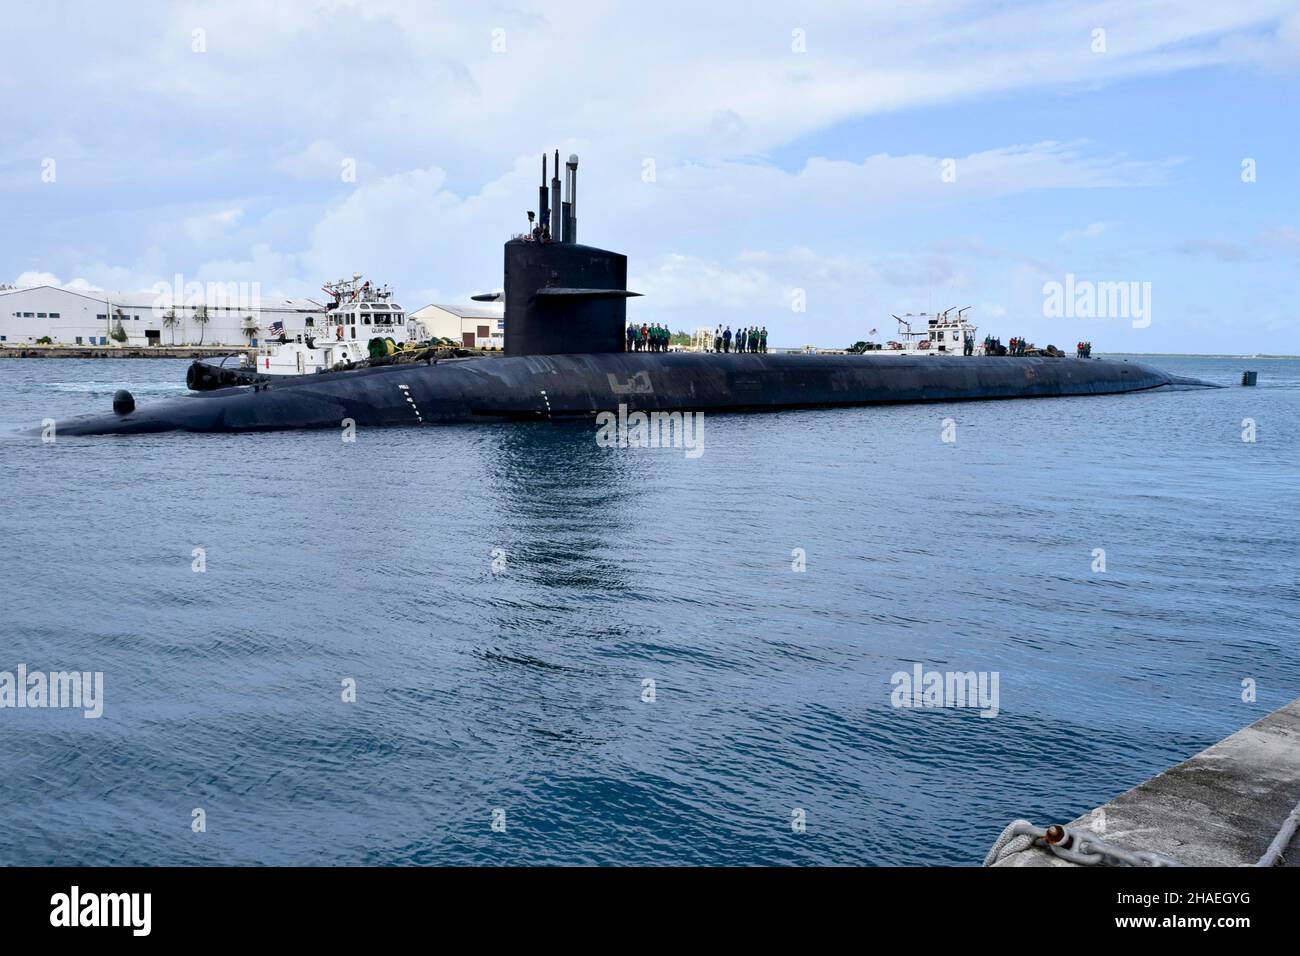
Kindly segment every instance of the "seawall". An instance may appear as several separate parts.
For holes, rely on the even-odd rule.
[[[69,358],[76,359],[99,358],[143,358],[184,359],[217,357],[235,354],[249,350],[247,346],[220,345],[210,346],[107,346],[43,345],[26,344],[21,346],[0,346],[0,358]]]
[[[1132,851],[1151,850],[1188,866],[1252,866],[1260,859],[1300,799],[1300,700],[1296,700],[1066,825],[1094,833],[1107,843]],[[1003,856],[996,866],[1077,866],[1044,849],[1033,847]],[[1282,865],[1300,866],[1300,839],[1298,835],[1283,856]]]

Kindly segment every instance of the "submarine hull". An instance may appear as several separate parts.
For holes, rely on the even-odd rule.
[[[426,363],[367,367],[223,388],[138,408],[127,392],[114,396],[114,413],[55,423],[59,434],[82,435],[166,432],[244,432],[283,429],[418,425],[495,420],[578,418],[612,411],[720,411],[1119,394],[1189,384],[1143,364],[1102,360],[1017,356],[744,354],[627,352],[627,300],[639,294],[626,289],[627,259],[620,253],[576,243],[576,154],[566,163],[568,201],[561,201],[558,150],[549,210],[563,221],[557,242],[549,227],[545,156],[539,189],[540,219],[527,236],[512,237],[503,246],[505,358],[446,358]]]
[[[1141,363],[1086,359],[1022,357],[874,357],[789,354],[595,353],[442,360],[430,365],[404,365],[328,373],[259,387],[228,388],[152,404],[125,413],[81,417],[56,423],[59,435],[133,434],[172,431],[239,432],[302,428],[340,428],[350,421],[361,427],[584,417],[625,406],[632,411],[722,411],[1117,394],[1180,385],[1208,384],[1179,379]]]

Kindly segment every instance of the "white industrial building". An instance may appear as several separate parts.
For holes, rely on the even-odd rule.
[[[0,289],[0,347],[33,344],[46,337],[56,344],[149,346],[154,345],[226,345],[247,347],[271,336],[271,324],[282,323],[286,336],[322,325],[325,306],[311,299],[272,298],[253,302],[252,308],[239,304],[239,296],[212,295],[210,303],[186,301],[184,305],[172,308],[170,298],[152,292],[117,293],[46,286]],[[207,316],[206,324],[195,319],[200,311]],[[119,325],[126,341],[114,335]]]
[[[465,347],[500,348],[504,347],[504,308],[502,304],[495,303],[479,306],[430,304],[410,314],[411,319],[422,323],[429,336],[450,339],[459,342]]]

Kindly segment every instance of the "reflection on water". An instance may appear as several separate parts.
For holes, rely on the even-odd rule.
[[[569,422],[561,424],[531,423],[493,431],[493,450],[486,458],[485,477],[496,505],[491,516],[508,564],[516,564],[540,587],[561,586],[568,589],[612,595],[628,587],[618,541],[634,547],[638,515],[631,460],[611,455],[596,445],[594,428],[588,423]]]

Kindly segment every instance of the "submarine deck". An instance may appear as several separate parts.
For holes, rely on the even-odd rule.
[[[752,411],[864,405],[1103,395],[1206,384],[1177,378],[1138,362],[1038,357],[864,358],[852,355],[669,353],[615,353],[441,359],[427,363],[396,364],[306,375],[288,381],[220,389],[136,408],[129,396],[121,413],[73,419],[57,424],[61,435],[168,431],[246,431],[336,427],[344,420],[374,426],[587,417],[623,406],[640,411]]]

